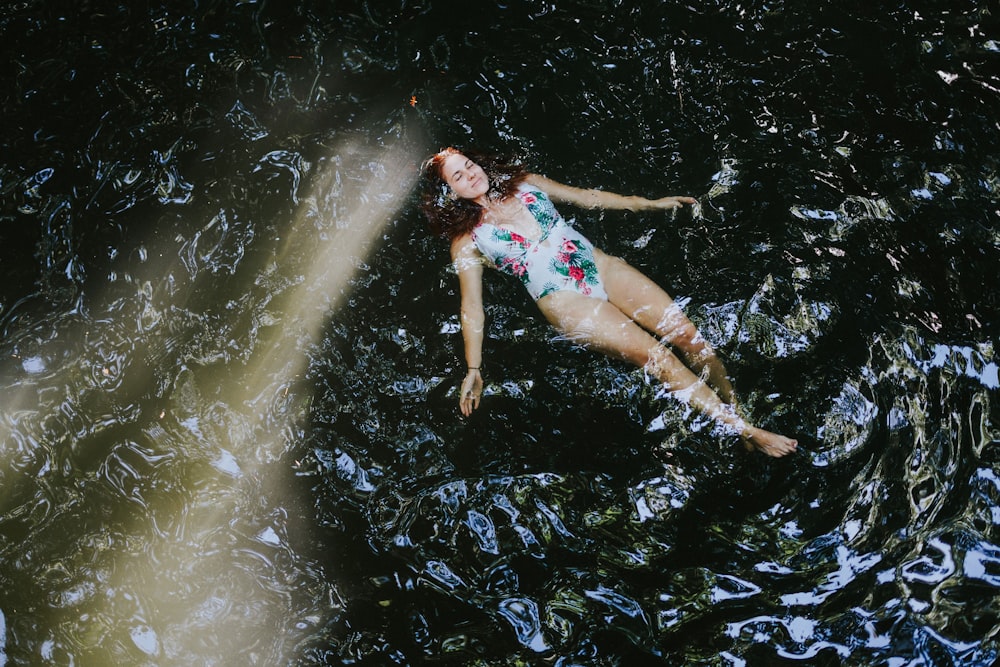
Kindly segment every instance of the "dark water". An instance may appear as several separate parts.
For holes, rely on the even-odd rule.
[[[482,665],[991,665],[1000,653],[1000,456],[996,346],[998,331],[1000,29],[993,3],[595,2],[213,2],[55,3],[36,0],[0,6],[4,75],[0,226],[0,664],[121,665],[445,664]],[[536,170],[571,183],[653,195],[691,193],[702,203],[694,214],[579,214],[578,223],[599,245],[639,266],[677,296],[726,360],[747,409],[760,425],[799,436],[803,449],[789,460],[761,461],[661,396],[633,369],[557,342],[521,289],[490,275],[485,407],[466,422],[458,417],[455,391],[463,370],[454,280],[443,243],[427,237],[408,192],[420,158],[446,143],[516,152]]]

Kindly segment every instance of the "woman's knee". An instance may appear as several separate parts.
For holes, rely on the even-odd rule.
[[[658,327],[663,340],[672,345],[685,349],[700,347],[703,341],[696,327],[676,304],[672,304],[663,315]]]
[[[577,328],[566,334],[567,339],[600,352],[608,356],[620,359],[641,368],[650,363],[663,348],[654,338],[630,321],[625,321],[613,327],[598,327],[597,330]]]
[[[688,322],[682,326],[679,336],[680,339],[686,347],[704,347],[704,340],[695,326],[692,323]]]
[[[642,366],[646,372],[651,374],[672,388],[677,388],[690,384],[691,371],[673,353],[662,347],[650,350],[646,361]]]

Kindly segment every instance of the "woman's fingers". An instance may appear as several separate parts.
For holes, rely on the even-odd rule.
[[[685,204],[694,204],[698,202],[695,198],[686,196],[672,196],[659,199],[652,202],[654,208],[671,209],[681,207]]]
[[[480,401],[480,396],[463,396],[460,402],[460,410],[463,415],[467,417],[476,409],[479,407]]]
[[[462,386],[460,400],[460,410],[464,416],[468,417],[473,411],[479,407],[482,390],[482,383],[478,373],[474,375],[470,372]]]

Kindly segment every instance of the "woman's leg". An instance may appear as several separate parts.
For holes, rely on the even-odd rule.
[[[558,292],[545,297],[537,303],[548,320],[568,339],[617,358],[631,362],[652,374],[679,398],[712,418],[735,429],[756,448],[771,456],[783,456],[795,450],[795,441],[750,425],[742,418],[673,354],[620,310],[611,303],[570,292]]]
[[[599,253],[599,270],[605,289],[612,304],[647,330],[656,334],[678,351],[690,368],[703,376],[725,402],[734,404],[735,396],[724,365],[708,342],[703,338],[694,325],[669,295],[658,285],[639,271],[619,258]]]

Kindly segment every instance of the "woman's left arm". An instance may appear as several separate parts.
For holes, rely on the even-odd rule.
[[[678,208],[686,204],[696,204],[695,198],[683,196],[671,196],[652,200],[638,196],[626,196],[600,190],[578,188],[566,185],[537,174],[528,174],[526,182],[543,190],[555,202],[568,203],[585,208],[613,209],[637,211],[646,210],[668,210]]]

